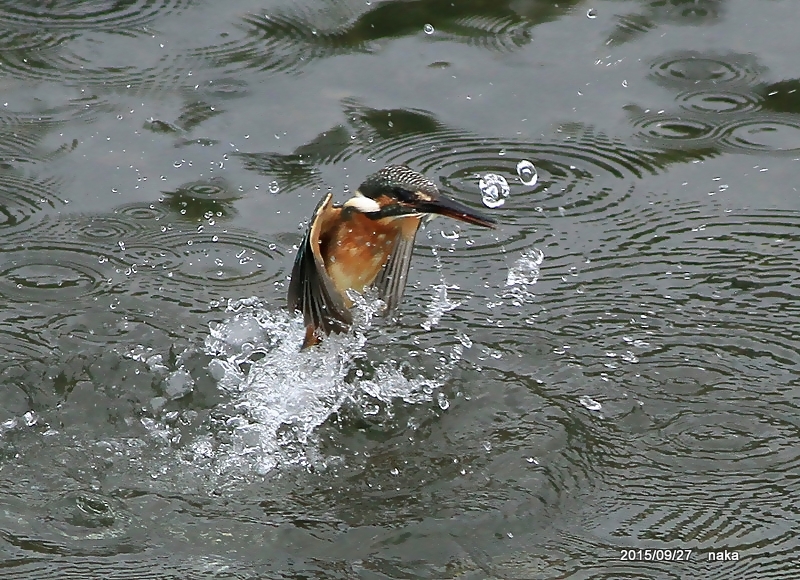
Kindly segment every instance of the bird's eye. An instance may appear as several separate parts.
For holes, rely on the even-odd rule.
[[[393,193],[395,197],[398,201],[409,203],[416,201],[417,197],[414,191],[403,188],[395,188]]]

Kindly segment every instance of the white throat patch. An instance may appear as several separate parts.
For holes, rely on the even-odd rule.
[[[374,213],[380,211],[381,207],[377,202],[370,198],[366,197],[358,191],[356,191],[354,196],[345,202],[343,207],[351,207],[362,213]]]

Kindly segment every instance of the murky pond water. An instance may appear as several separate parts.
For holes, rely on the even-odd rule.
[[[132,578],[405,578],[795,578],[797,549],[800,295],[800,63],[795,0],[407,1],[14,0],[0,2],[0,326],[0,578]],[[385,324],[364,299],[353,332],[299,353],[303,324],[284,310],[288,274],[308,218],[328,188],[340,202],[371,172],[397,162],[410,165],[458,200],[489,213],[502,224],[494,232],[438,218],[419,234],[406,296],[395,321]]]

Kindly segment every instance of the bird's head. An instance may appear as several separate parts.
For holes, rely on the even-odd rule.
[[[367,178],[358,189],[353,197],[345,203],[345,207],[352,207],[373,219],[377,219],[415,215],[442,215],[480,226],[493,228],[497,224],[495,220],[455,200],[441,194],[434,183],[421,174],[405,166],[397,165],[385,167]]]

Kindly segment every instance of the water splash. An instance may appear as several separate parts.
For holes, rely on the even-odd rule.
[[[316,450],[316,430],[343,407],[359,416],[385,418],[392,416],[391,407],[398,399],[410,404],[434,402],[445,377],[427,378],[391,360],[378,364],[368,378],[360,367],[369,365],[365,348],[372,318],[386,306],[368,296],[354,295],[354,324],[350,334],[330,336],[317,347],[299,351],[304,331],[302,320],[282,311],[274,311],[256,297],[228,302],[225,321],[212,325],[205,343],[206,354],[213,357],[207,368],[229,400],[214,410],[210,435],[200,437],[189,445],[188,462],[227,477],[266,473],[280,466],[291,464],[322,469],[329,461]]]
[[[535,284],[538,280],[540,275],[540,267],[544,259],[544,254],[539,248],[534,248],[523,253],[516,261],[513,267],[509,269],[506,281],[506,286],[524,285],[527,286]]]
[[[521,307],[525,304],[532,302],[535,296],[529,288],[537,283],[540,275],[540,268],[544,258],[544,254],[539,248],[532,248],[522,253],[509,270],[506,279],[505,288],[499,296],[503,300],[509,300],[515,307]]]
[[[510,189],[506,179],[500,175],[492,173],[488,173],[480,178],[479,185],[482,195],[482,201],[486,207],[495,208],[503,206],[510,193]]]
[[[458,285],[448,285],[443,282],[433,286],[433,294],[431,302],[427,305],[427,317],[421,326],[428,331],[437,326],[443,314],[452,310],[460,306],[461,302],[450,300],[447,293],[447,289],[459,289]]]
[[[597,412],[602,410],[602,404],[593,399],[586,395],[584,395],[579,398],[579,403],[588,410],[592,411]]]
[[[524,185],[532,187],[535,186],[538,180],[538,173],[533,163],[527,160],[520,160],[517,164],[516,168],[517,174],[520,180]]]

